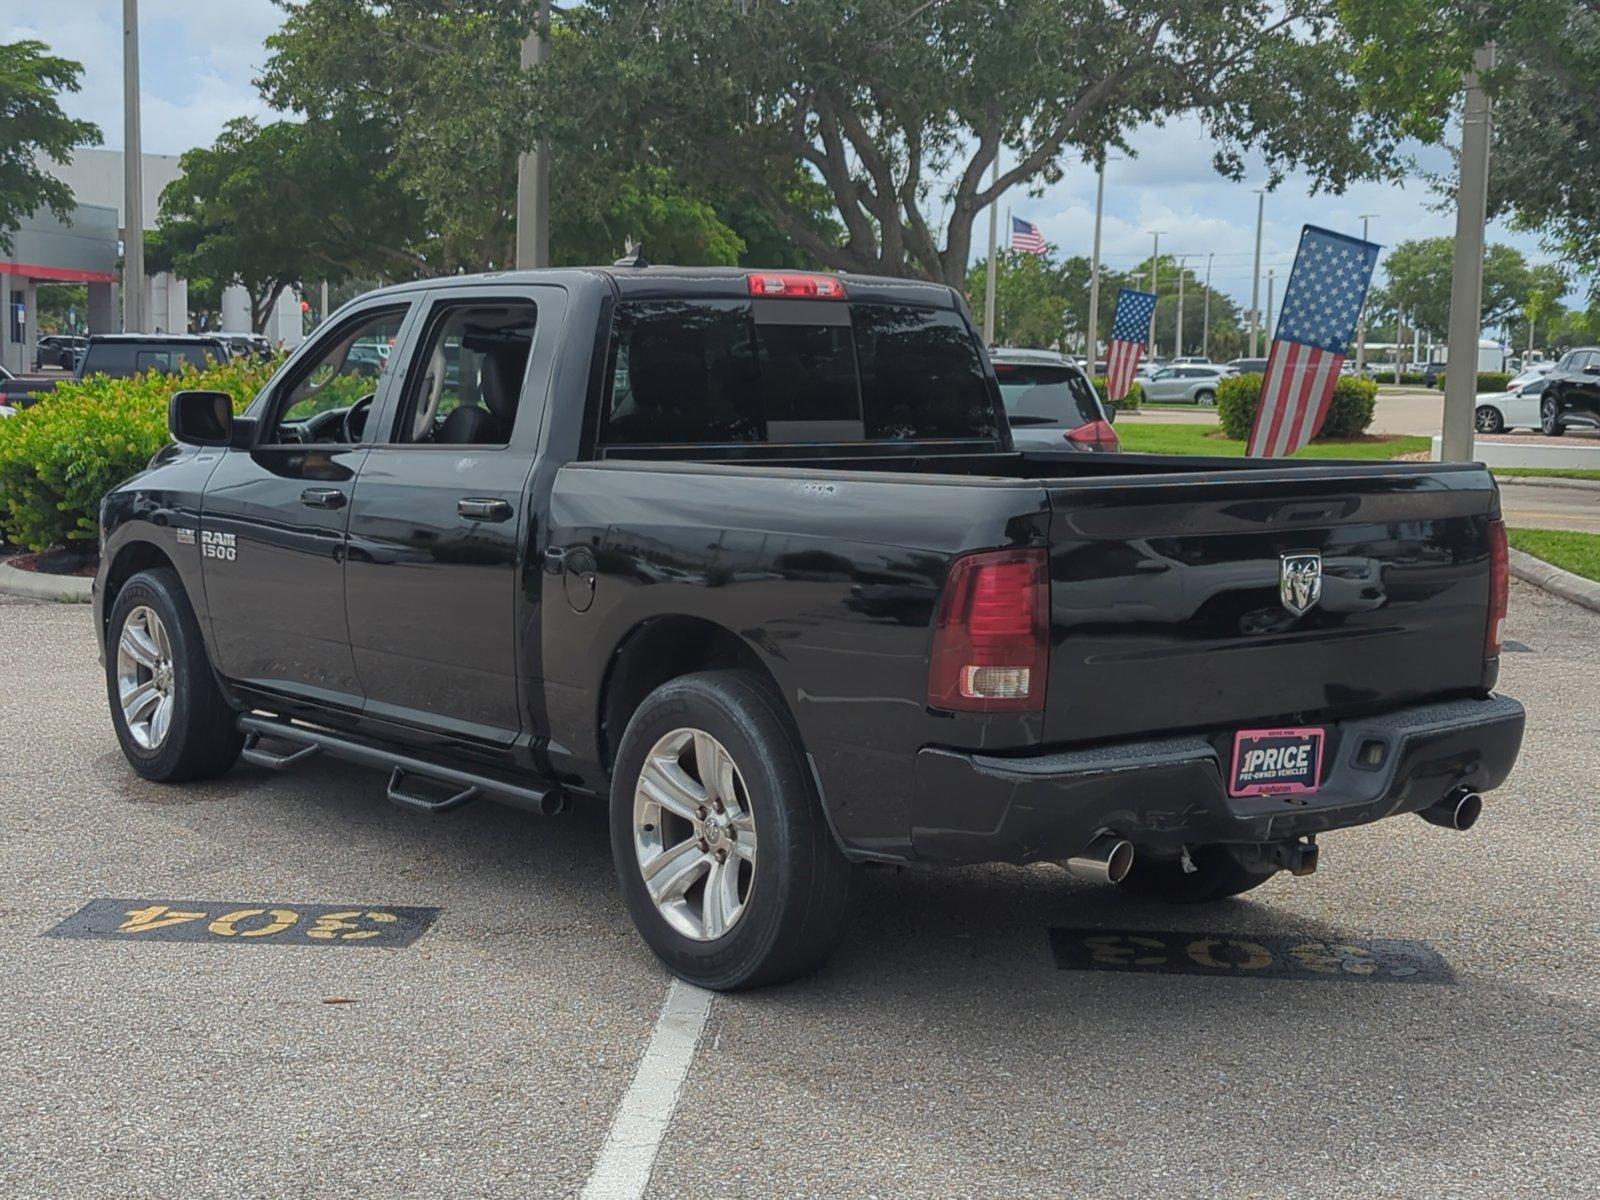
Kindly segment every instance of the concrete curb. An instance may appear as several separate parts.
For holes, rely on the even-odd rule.
[[[1566,489],[1600,493],[1600,480],[1514,476],[1506,476],[1494,474],[1497,483],[1504,485]]]
[[[1512,575],[1541,589],[1592,611],[1600,612],[1600,584],[1571,573],[1512,547],[1509,551],[1509,566]]]
[[[89,577],[53,575],[21,570],[0,561],[0,594],[31,599],[85,603],[90,601],[93,580]]]

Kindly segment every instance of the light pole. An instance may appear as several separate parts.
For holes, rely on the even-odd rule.
[[[1098,334],[1101,240],[1106,158],[1102,153],[1097,168],[1097,193],[1092,251],[1087,344],[1088,373],[1093,377],[1098,353]]]
[[[1259,304],[1262,240],[1263,233],[1265,189],[1255,189],[1258,199],[1258,216],[1257,216],[1252,286],[1250,341],[1250,358],[1258,357],[1258,331],[1260,312]]]
[[[1151,262],[1151,292],[1158,298],[1159,241],[1162,231],[1152,231],[1153,240],[1153,250]],[[1155,305],[1152,305],[1149,329],[1148,350],[1149,356],[1153,361],[1156,349],[1155,334]]]
[[[123,0],[124,38],[124,260],[123,273],[124,331],[134,333],[146,332],[143,210],[138,9],[137,0]]]
[[[995,336],[995,316],[997,277],[998,203],[999,197],[997,193],[991,202],[989,214],[989,236],[988,257],[985,288],[985,302],[983,324],[983,339],[986,347],[993,347]],[[991,173],[991,191],[997,186],[999,178],[999,152],[997,147]]]
[[[1476,379],[1481,323],[1482,285],[1492,111],[1489,99],[1480,84],[1481,76],[1496,66],[1496,52],[1493,43],[1475,52],[1473,68],[1465,78],[1466,95],[1463,112],[1457,216],[1446,361],[1455,365],[1447,370],[1441,446],[1442,461],[1471,461],[1473,452]]]
[[[1267,275],[1267,299],[1264,332],[1267,343],[1269,347],[1273,337],[1273,317],[1275,269],[1269,268]]]
[[[1202,355],[1209,363],[1209,328],[1210,284],[1212,260],[1214,256],[1214,252],[1207,254],[1207,266],[1205,280],[1204,306],[1203,310]]]
[[[1365,365],[1367,323],[1366,316],[1367,308],[1364,300],[1358,322],[1356,363],[1357,375],[1363,374]],[[1368,232],[1368,226],[1369,220],[1378,214],[1361,214],[1360,218],[1363,223],[1363,231],[1362,238],[1364,242],[1369,241]]]
[[[518,156],[515,264],[520,269],[546,267],[550,265],[549,231],[550,218],[549,169],[549,143],[540,138],[532,150]],[[540,65],[546,60],[548,27],[550,16],[550,0],[540,0],[536,21],[521,43],[520,66],[524,72]]]
[[[1178,282],[1174,359],[1183,357],[1184,291],[1184,262],[1187,255],[1177,256]]]

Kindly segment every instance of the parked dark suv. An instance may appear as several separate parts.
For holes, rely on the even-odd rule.
[[[1541,402],[1540,415],[1542,432],[1549,436],[1560,436],[1570,427],[1600,428],[1600,347],[1586,347],[1569,350],[1559,361],[1554,371],[1548,376]]]
[[[203,368],[211,363],[227,363],[231,356],[227,345],[220,338],[180,334],[92,335],[77,355],[73,377],[79,379],[100,374],[116,377],[129,377],[153,370],[176,374],[185,366]],[[18,379],[0,385],[0,397],[25,408],[55,389],[57,379]]]

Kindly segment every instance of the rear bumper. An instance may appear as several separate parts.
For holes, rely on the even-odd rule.
[[[1525,709],[1515,700],[1496,694],[1485,699],[1447,701],[1329,725],[1322,786],[1312,796],[1231,798],[1226,788],[1224,750],[1232,735],[1189,736],[1030,757],[1001,757],[928,747],[918,753],[915,764],[912,841],[917,859],[947,863],[1059,861],[1080,851],[1096,833],[1106,829],[1133,842],[1140,850],[1176,852],[1181,846],[1217,843],[1256,844],[1279,842],[1425,809],[1460,787],[1483,792],[1501,785],[1515,762],[1523,736]],[[1374,739],[1386,747],[1378,767],[1357,766],[1356,753]]]

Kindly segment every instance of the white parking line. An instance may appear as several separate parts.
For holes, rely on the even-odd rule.
[[[630,1087],[621,1102],[601,1152],[582,1193],[583,1200],[638,1200],[642,1197],[710,1011],[713,993],[674,979]]]

